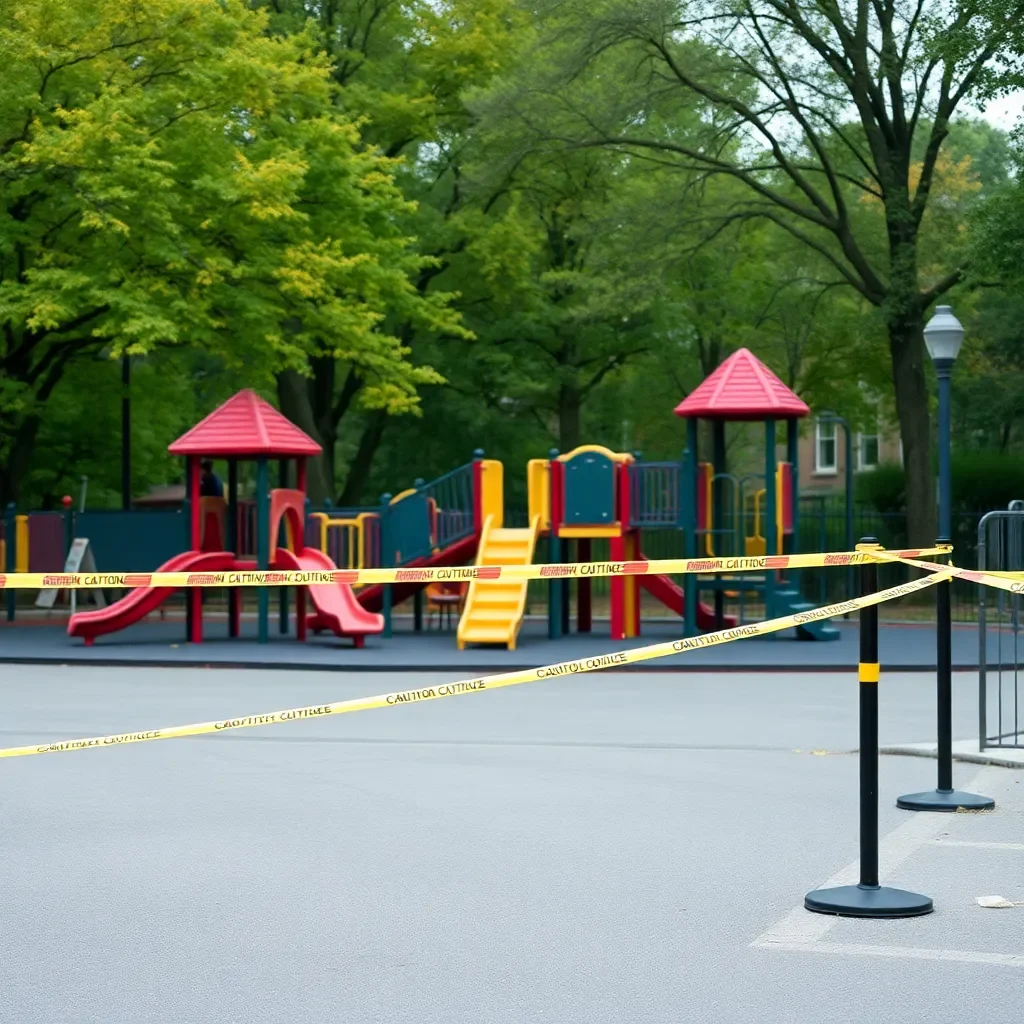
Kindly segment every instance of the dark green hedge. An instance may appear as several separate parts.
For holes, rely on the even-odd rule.
[[[1011,454],[992,452],[956,452],[952,458],[952,495],[954,508],[960,511],[987,511],[1006,507],[1009,501],[1024,498],[1024,458]],[[862,502],[882,513],[901,511],[905,508],[905,477],[903,467],[895,463],[882,463],[872,472],[858,474],[855,480],[855,497],[858,502]]]

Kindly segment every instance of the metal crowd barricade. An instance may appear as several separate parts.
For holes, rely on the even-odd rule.
[[[992,589],[996,600],[990,603],[990,589],[980,585],[978,614],[979,632],[979,748],[994,747],[1024,748],[1024,672],[1021,627],[1021,594]],[[1013,501],[1007,510],[990,512],[983,516],[978,525],[978,569],[992,571],[1024,571],[1024,501]],[[995,730],[991,731],[990,717],[994,717]]]

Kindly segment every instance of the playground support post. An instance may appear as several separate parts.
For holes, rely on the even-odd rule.
[[[388,493],[383,493],[380,499],[380,529],[381,565],[385,568],[393,568],[394,556],[391,523],[391,504],[392,495]],[[384,626],[383,637],[389,640],[392,636],[392,590],[390,584],[384,584],[382,588],[382,603],[381,610],[384,620]]]
[[[687,558],[697,557],[697,502],[698,424],[696,419],[690,417],[687,421],[687,447],[683,454],[679,485],[679,510],[684,533],[684,553]],[[684,636],[691,637],[697,635],[696,620],[696,609],[698,590],[696,574],[686,574],[683,579],[684,599],[683,617],[684,621]]]
[[[790,552],[795,553],[799,552],[799,481],[800,477],[799,462],[799,421],[795,418],[788,418],[787,423],[787,461],[790,465],[790,485],[791,531]],[[845,549],[852,550],[852,544]]]
[[[953,786],[952,759],[952,680],[951,647],[951,580],[935,585],[936,602],[937,675],[936,680],[937,712],[937,789],[901,796],[897,800],[897,806],[903,809],[932,811],[987,810],[994,808],[994,800],[986,796],[955,790]],[[939,543],[948,543],[951,530],[950,409],[950,379],[953,360],[936,359],[939,401]]]
[[[809,911],[840,916],[876,918],[897,918],[928,914],[934,909],[933,902],[928,896],[880,885],[878,851],[878,690],[880,675],[878,656],[878,616],[877,605],[860,610],[859,718],[860,736],[859,765],[860,799],[860,879],[857,884],[826,889],[813,890],[806,895],[804,905]],[[861,595],[869,595],[877,590],[877,563],[868,563],[861,568]],[[875,538],[865,538],[857,549],[879,549]]]
[[[423,631],[423,604],[424,592],[421,587],[414,592],[413,599],[414,623],[414,631],[418,633]],[[417,491],[422,491],[425,486],[425,481],[423,477],[419,477],[414,480],[413,485]],[[479,449],[480,453],[479,458],[483,459],[483,451]],[[476,453],[474,453],[474,461],[477,461]]]
[[[201,550],[202,520],[200,490],[200,459],[196,456],[188,456],[186,461],[187,469],[187,490],[189,497],[189,549],[195,551]],[[203,594],[199,588],[192,588],[187,595],[188,612],[187,617],[187,628],[189,643],[200,643],[202,639],[202,608]]]
[[[548,493],[549,497],[548,519],[550,524],[549,539],[549,562],[560,563],[561,544],[557,533],[558,525],[554,511],[553,503],[555,463],[559,454],[558,448],[551,448],[548,453],[550,480]],[[562,601],[563,591],[559,581],[554,577],[548,584],[548,631],[549,639],[558,639],[562,634]]]
[[[227,549],[239,556],[238,512],[238,464],[236,459],[230,459],[228,469],[228,500]],[[241,595],[238,588],[232,586],[228,592],[229,616],[228,629],[230,638],[237,638],[240,633],[240,609]]]
[[[562,607],[563,589],[558,579],[552,579],[548,585],[548,631],[549,639],[559,639],[562,634]],[[560,563],[561,543],[556,531],[557,527],[553,523],[549,540],[549,561],[554,564]]]
[[[777,528],[776,487],[775,483],[777,470],[776,443],[776,421],[770,417],[765,422],[766,429],[765,450],[765,495],[766,501],[765,524],[765,550],[767,556],[777,555]],[[770,618],[775,614],[774,597],[775,572],[766,569],[764,599],[766,617]],[[773,640],[776,634],[771,634]]]
[[[256,509],[257,515],[257,569],[264,572],[269,568],[268,561],[270,544],[269,531],[269,474],[267,457],[261,457],[257,463]],[[258,592],[258,643],[267,643],[269,639],[269,593],[267,587],[259,587]]]
[[[577,579],[577,632],[582,633],[590,633],[592,629],[592,588],[591,579],[588,577]],[[576,541],[577,561],[581,563],[587,563],[591,561],[592,555],[592,543],[590,538],[581,538]]]
[[[288,600],[288,587],[279,587],[279,633],[287,636],[289,615]],[[286,489],[289,485],[288,463],[286,459],[278,459],[278,473],[279,487]],[[304,537],[294,537],[293,541],[296,552],[304,548]],[[277,528],[280,530],[285,529],[285,524],[283,519]]]
[[[193,502],[189,495],[188,482],[190,478],[190,462],[186,459],[186,496],[183,502],[182,511],[185,533],[183,550],[193,550],[192,543],[191,510]],[[191,590],[187,590],[184,595],[185,601],[186,642],[191,642],[193,631],[193,602]]]
[[[712,456],[713,476],[711,484],[713,497],[712,521],[706,525],[713,532],[715,553],[719,555],[741,555],[745,552],[726,543],[727,532],[735,532],[737,517],[741,517],[743,510],[741,497],[737,509],[735,497],[731,503],[732,531],[726,525],[724,515],[728,490],[725,427],[724,421],[712,420]],[[716,587],[713,594],[715,630],[721,630],[725,624],[725,593],[720,587]]]

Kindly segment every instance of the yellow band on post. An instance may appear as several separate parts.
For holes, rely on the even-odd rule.
[[[864,683],[878,683],[880,678],[880,663],[859,663],[859,682]]]

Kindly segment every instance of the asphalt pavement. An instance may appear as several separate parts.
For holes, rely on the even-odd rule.
[[[982,894],[1024,901],[1024,797],[1019,770],[956,765],[956,781],[997,797],[997,810],[987,815],[917,815],[895,809],[894,798],[934,782],[934,760],[885,756],[881,768],[882,865],[888,880],[933,895],[937,912],[916,920],[879,922],[818,917],[800,909],[805,891],[850,875],[857,852],[857,685],[854,673],[685,673],[580,675],[442,700],[211,736],[0,761],[0,907],[0,1021],[22,1024],[339,1021],[348,1024],[500,1024],[530,1021],[589,1024],[828,1020],[882,1022],[1016,1019],[1024,965],[1024,908],[985,910],[975,903]],[[0,744],[7,746],[233,717],[450,680],[440,675],[78,666],[5,665],[0,671]],[[926,674],[885,674],[881,682],[882,743],[928,738],[934,732],[934,680]],[[955,735],[972,734],[976,677],[956,676]]]

